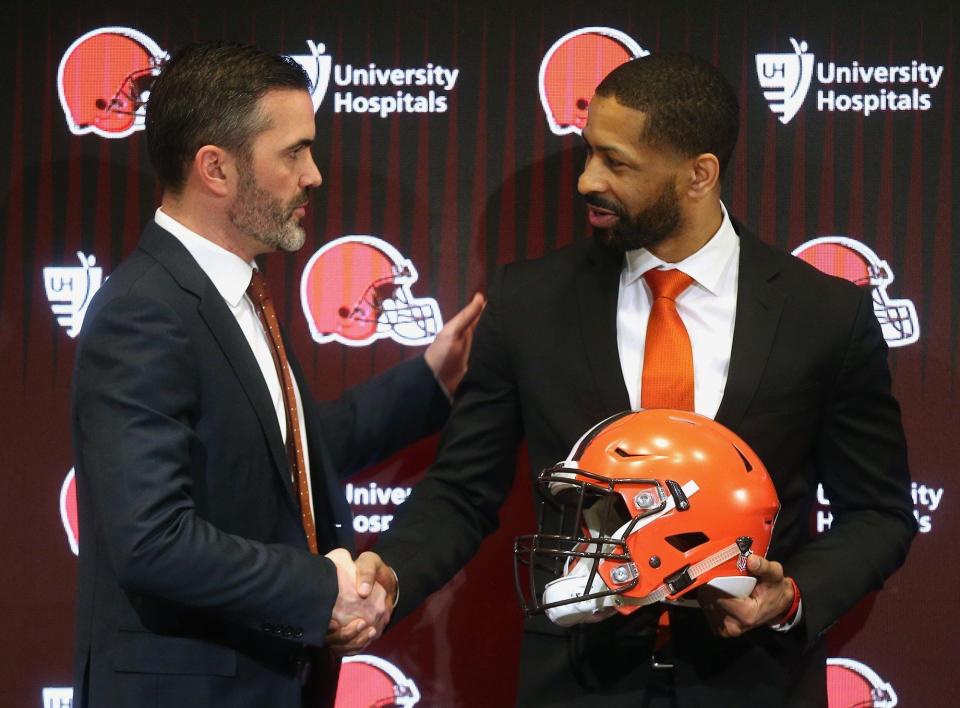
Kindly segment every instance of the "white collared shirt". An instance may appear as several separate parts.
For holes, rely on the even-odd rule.
[[[678,269],[695,280],[676,300],[677,310],[690,336],[693,357],[695,412],[713,419],[719,408],[728,375],[736,309],[740,243],[725,208],[721,203],[722,221],[720,228],[700,250],[678,263],[666,263],[644,248],[627,252],[620,280],[617,314],[617,342],[622,370],[632,409],[639,409],[641,397],[641,385],[647,324],[652,303],[651,292],[642,275],[653,268]]]
[[[255,265],[244,260],[188,228],[158,208],[154,218],[156,223],[174,236],[188,251],[217,289],[235,318],[257,361],[273,403],[281,435],[285,444],[287,435],[286,410],[280,379],[272,354],[272,345],[257,313],[254,305],[246,293]],[[311,483],[309,453],[305,437],[305,421],[301,396],[296,379],[292,378],[299,418],[301,442],[312,513],[314,517]]]

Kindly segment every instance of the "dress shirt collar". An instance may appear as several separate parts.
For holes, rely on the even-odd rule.
[[[158,208],[154,217],[156,224],[171,233],[186,248],[213,283],[224,299],[232,307],[237,307],[244,295],[249,285],[255,264],[246,262],[241,258],[191,230]]]
[[[677,263],[666,263],[644,248],[627,251],[626,255],[622,282],[624,286],[630,285],[649,270],[663,266],[670,268],[677,268],[694,279],[698,284],[714,295],[719,294],[721,279],[731,260],[737,254],[738,237],[725,208],[721,202],[722,222],[717,232],[698,251]]]

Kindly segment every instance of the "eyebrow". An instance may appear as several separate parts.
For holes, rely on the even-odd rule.
[[[284,148],[283,151],[284,152],[296,149],[307,148],[311,147],[314,143],[314,139],[304,138]]]
[[[618,147],[605,145],[597,145],[590,143],[583,133],[581,135],[581,140],[585,147],[588,147],[595,152],[600,152],[612,155],[624,161],[629,161],[630,157],[628,154]]]

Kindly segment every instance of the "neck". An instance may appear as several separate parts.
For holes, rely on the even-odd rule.
[[[227,215],[221,213],[210,205],[193,204],[190,199],[165,192],[161,204],[162,211],[198,235],[249,262],[262,252],[256,248],[256,242],[239,234]]]
[[[676,231],[662,241],[648,248],[651,253],[666,262],[672,263],[680,262],[698,251],[714,236],[721,226],[723,219],[723,214],[718,199],[711,204],[688,212]]]

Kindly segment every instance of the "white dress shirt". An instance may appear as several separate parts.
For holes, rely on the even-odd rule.
[[[235,318],[257,361],[273,403],[281,435],[285,444],[287,435],[286,410],[280,379],[272,354],[272,345],[257,313],[254,305],[246,293],[256,264],[247,262],[186,227],[158,208],[155,214],[155,222],[174,236],[188,251],[217,289]],[[300,426],[301,446],[304,460],[311,514],[314,515],[311,485],[309,453],[305,438],[305,421],[301,396],[296,380],[292,377]]]
[[[641,399],[641,385],[647,324],[652,304],[652,294],[642,275],[653,268],[677,269],[690,276],[694,282],[676,298],[677,310],[689,334],[693,355],[695,412],[714,419],[721,402],[728,374],[736,310],[740,243],[725,208],[721,203],[722,221],[719,229],[700,250],[678,263],[666,263],[644,248],[627,252],[620,280],[617,314],[617,343],[624,380],[629,393],[631,409],[638,410]]]

